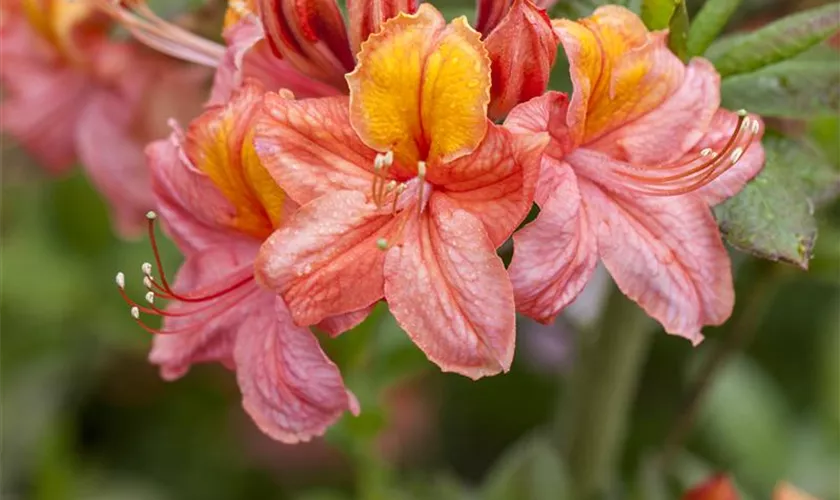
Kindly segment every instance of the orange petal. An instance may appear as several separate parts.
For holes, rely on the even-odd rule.
[[[414,15],[402,14],[384,24],[381,31],[363,44],[357,67],[347,78],[350,88],[350,113],[351,123],[365,144],[381,153],[392,149],[398,161],[404,165],[413,165],[419,160],[451,160],[469,153],[479,144],[486,131],[486,111],[489,100],[490,74],[489,59],[478,34],[468,26],[463,18],[458,18],[447,27],[441,14],[428,4],[423,4]]]
[[[246,17],[257,13],[257,9],[256,0],[229,0],[224,19],[223,27],[223,31],[239,22],[241,20]]]
[[[382,152],[392,149],[399,162],[412,166],[427,152],[428,146],[424,143],[422,124],[420,120],[420,96],[426,56],[445,25],[444,19],[435,9],[424,4],[415,15],[402,14],[386,22],[378,33],[369,37],[358,56],[359,61],[355,70],[346,76],[350,91],[350,122],[364,143],[373,149]]]
[[[629,10],[614,5],[598,8],[593,15],[578,22],[563,20],[554,21],[555,32],[561,40],[570,62],[571,76],[575,90],[570,105],[569,122],[578,143],[589,142],[654,109],[675,91],[682,82],[685,66],[666,46],[666,32],[648,32],[639,18]]]
[[[739,500],[739,495],[731,481],[727,476],[720,474],[693,488],[685,493],[682,500]]]
[[[191,162],[207,176],[236,209],[236,214],[227,224],[233,228],[259,238],[266,238],[282,218],[285,195],[267,173],[259,162],[252,144],[251,124],[262,102],[263,87],[255,81],[250,81],[240,90],[234,93],[228,105],[211,108],[191,123],[187,133],[186,152]]]
[[[402,12],[410,14],[416,12],[418,4],[418,0],[348,0],[347,7],[349,20],[351,48],[354,54],[359,53],[361,44],[371,35],[378,32],[385,21],[395,17]]]

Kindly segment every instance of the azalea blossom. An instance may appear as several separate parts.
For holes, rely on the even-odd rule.
[[[480,36],[462,17],[447,25],[440,13],[427,3],[414,14],[402,14],[384,23],[381,30],[363,42],[356,69],[347,76],[350,97],[291,100],[270,92],[265,98],[265,115],[258,120],[255,133],[255,148],[267,171],[301,208],[261,248],[256,265],[257,280],[283,296],[297,325],[311,325],[335,315],[366,311],[384,297],[397,321],[428,357],[442,368],[476,378],[509,369],[513,354],[515,331],[513,291],[502,262],[495,252],[524,218],[531,206],[538,159],[548,138],[538,133],[520,137],[486,119],[490,97],[490,61]]]
[[[268,90],[289,89],[298,97],[322,97],[349,93],[345,75],[354,69],[361,44],[386,21],[401,13],[415,13],[418,6],[417,0],[352,0],[347,3],[347,24],[335,0],[307,0],[303,2],[288,0],[233,0],[229,2],[224,29],[225,47],[199,38],[161,20],[141,2],[133,1],[126,7],[109,0],[97,0],[101,7],[128,27],[140,40],[170,55],[217,68],[216,79],[210,104],[224,103],[231,92],[246,78],[258,78]],[[557,41],[544,10],[528,0],[479,0],[477,21],[491,61],[492,79],[490,116],[494,119],[503,117],[515,105],[545,92],[557,48]]]
[[[514,255],[510,270],[520,312],[547,323],[578,295],[600,259],[622,291],[673,334],[683,335],[697,344],[702,326],[721,324],[731,315],[734,298],[729,258],[709,207],[737,193],[761,168],[765,158],[759,140],[764,128],[759,117],[720,108],[720,77],[708,61],[696,57],[685,65],[666,48],[666,32],[648,32],[638,17],[624,8],[607,5],[579,22],[556,20],[553,26],[569,58],[574,92],[570,98],[552,91],[521,106],[511,113],[505,125],[521,133],[548,131],[553,138],[542,160],[536,200],[542,211],[535,221],[516,234]]]
[[[125,277],[121,272],[116,278],[120,292],[131,306],[131,314],[143,328],[155,334],[150,361],[160,366],[163,377],[171,380],[183,376],[194,362],[220,362],[234,370],[243,396],[243,406],[263,432],[282,442],[293,443],[320,435],[346,410],[359,411],[354,397],[345,390],[338,368],[326,357],[310,330],[294,324],[282,299],[255,283],[253,265],[259,246],[297,208],[262,168],[254,152],[250,129],[264,90],[258,82],[248,82],[233,95],[228,105],[210,107],[184,131],[176,127],[168,140],[155,141],[147,149],[159,211],[169,233],[186,259],[170,285],[158,253],[154,227],[156,212],[149,213],[148,231],[156,262],[142,264],[143,280],[148,290],[145,305],[132,301],[124,291]],[[319,326],[326,330],[343,330],[360,321],[361,317],[330,318]],[[143,315],[163,316],[162,329],[146,326]],[[162,301],[170,302],[164,309],[157,305]]]
[[[183,97],[184,89],[195,89],[204,82],[205,73],[159,55],[136,43],[116,42],[108,39],[109,21],[86,2],[67,0],[3,1],[0,31],[0,75],[4,88],[2,107],[2,130],[9,134],[41,164],[52,173],[63,173],[79,160],[95,186],[111,204],[116,229],[125,236],[142,229],[144,213],[153,202],[143,158],[143,147],[148,141],[165,135],[165,121],[169,116],[189,118],[200,110],[200,101]]]

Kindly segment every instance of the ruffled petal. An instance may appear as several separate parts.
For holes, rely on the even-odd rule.
[[[450,163],[429,167],[428,180],[441,187],[441,192],[457,205],[478,218],[483,224],[493,244],[497,246],[504,242],[528,214],[533,202],[533,196],[539,170],[540,156],[549,139],[547,134],[514,135],[504,128],[488,123],[488,132],[480,146],[471,154]]]
[[[668,333],[680,335],[697,344],[702,340],[701,329],[704,325],[720,325],[730,316],[734,302],[731,265],[715,221],[706,203],[698,197],[689,195],[677,197],[628,197],[608,192],[587,181],[580,181],[580,188],[585,208],[590,216],[590,222],[597,235],[599,254],[622,292],[637,303],[652,317],[661,323]]]
[[[235,337],[240,324],[271,309],[273,295],[260,291],[253,281],[232,292],[210,301],[194,304],[175,303],[166,310],[180,314],[192,313],[185,316],[164,318],[163,330],[179,332],[156,335],[149,356],[150,362],[160,366],[162,376],[168,380],[180,378],[187,372],[192,364],[210,362],[221,362],[229,366],[232,362]],[[257,242],[231,241],[221,245],[189,255],[179,270],[172,287],[178,294],[190,293],[199,290],[207,291],[222,290],[240,281],[249,269],[259,247]]]
[[[551,139],[545,150],[545,155],[560,159],[568,152],[576,147],[571,131],[566,121],[569,103],[567,95],[559,92],[549,91],[542,95],[517,106],[509,113],[504,123],[504,127],[517,134],[527,135],[538,134],[548,132]]]
[[[515,341],[515,320],[513,291],[502,262],[480,221],[443,197],[433,194],[427,211],[418,219],[412,218],[405,229],[402,244],[389,250],[385,264],[385,295],[392,313],[400,325],[427,356],[443,370],[456,372],[474,379],[508,370],[512,361]]]
[[[545,158],[546,170],[550,172],[552,191],[540,205],[541,210],[537,219],[514,235],[514,253],[509,272],[515,295],[517,311],[544,323],[552,321],[557,314],[577,297],[590,278],[598,261],[596,234],[590,227],[582,204],[575,174],[568,165],[553,159]]]
[[[286,99],[274,93],[265,94],[263,115],[256,121],[254,137],[256,152],[266,169],[289,196],[299,204],[305,204],[323,195],[340,190],[368,191],[372,185],[375,153],[361,142],[349,123],[346,97],[303,100]]]
[[[339,370],[322,351],[317,340],[308,328],[296,326],[281,299],[277,298],[263,313],[249,318],[238,331],[234,350],[237,378],[243,398],[243,406],[260,429],[272,438],[285,443],[298,443],[323,434],[329,426],[336,422],[347,409],[357,411],[354,397],[345,389]]]
[[[280,294],[285,300],[297,325],[314,325],[329,317],[352,312],[368,307],[383,296],[383,264],[386,254],[376,246],[379,238],[387,238],[397,218],[367,201],[364,194],[356,191],[336,191],[301,207],[288,223],[271,235],[262,247],[255,265],[256,276],[259,282]]]

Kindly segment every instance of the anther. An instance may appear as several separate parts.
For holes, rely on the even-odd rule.
[[[730,159],[733,164],[737,162],[741,157],[744,151],[742,147],[736,147],[732,152],[730,156]]]
[[[155,211],[148,211],[146,214],[146,218],[151,221],[155,220],[157,217],[157,215]]]
[[[752,120],[751,123],[751,132],[754,134],[758,134],[760,131],[760,125],[758,121],[756,120]]]
[[[377,248],[382,251],[387,250],[388,246],[388,242],[387,239],[383,238],[379,238],[376,242]]]
[[[748,112],[744,109],[740,109],[736,112],[739,117],[742,118],[746,117],[748,114]]]
[[[144,275],[149,276],[151,275],[152,270],[152,266],[149,262],[144,262],[141,266],[141,270]]]
[[[124,273],[120,272],[119,271],[116,275],[115,280],[117,285],[120,289],[124,289],[125,287],[125,277]]]
[[[145,300],[150,304],[154,304],[155,294],[153,291],[148,291],[145,296]]]
[[[384,154],[383,159],[383,161],[386,166],[391,166],[393,163],[394,159],[394,155],[393,150],[389,150]]]
[[[143,281],[144,287],[148,289],[151,289],[153,285],[152,283],[153,279],[151,276],[144,276]]]
[[[710,148],[704,148],[704,149],[700,151],[700,155],[704,157],[710,156],[710,155],[714,154],[714,151]]]
[[[136,306],[132,306],[130,310],[131,316],[135,319],[139,319],[140,315],[140,311],[138,307]]]

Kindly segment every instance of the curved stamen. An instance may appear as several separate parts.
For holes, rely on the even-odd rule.
[[[706,148],[700,151],[698,157],[687,162],[673,165],[627,169],[616,168],[612,171],[623,178],[622,184],[641,194],[653,196],[671,196],[689,193],[709,184],[736,164],[743,156],[760,130],[759,122],[748,117],[746,111],[740,110],[738,114],[738,120],[735,130],[719,152]]]
[[[221,45],[196,35],[159,17],[146,5],[144,0],[134,0],[123,2],[119,0],[91,0],[94,5],[124,26],[137,40],[154,49],[176,58],[202,65],[212,67],[218,66],[224,54],[225,48]]]

